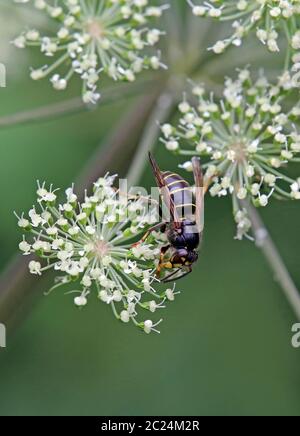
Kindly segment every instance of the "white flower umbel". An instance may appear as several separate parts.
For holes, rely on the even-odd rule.
[[[278,41],[281,34],[283,34],[287,37],[290,48],[299,44],[297,36],[299,32],[300,6],[300,0],[214,0],[201,2],[192,0],[187,0],[192,8],[193,14],[197,16],[214,18],[225,22],[232,21],[233,34],[224,40],[216,42],[212,49],[215,53],[220,54],[231,45],[240,46],[244,38],[251,32],[255,32],[258,39],[272,52],[277,52],[280,50]]]
[[[24,235],[19,247],[24,255],[34,254],[41,259],[30,260],[29,265],[30,273],[40,276],[47,270],[54,270],[58,275],[53,289],[69,284],[76,283],[74,303],[79,307],[85,307],[94,289],[100,300],[111,307],[115,316],[124,323],[131,321],[147,333],[154,331],[159,322],[149,320],[149,316],[165,307],[165,303],[174,300],[174,288],[158,292],[156,288],[159,282],[155,275],[161,247],[165,236],[160,233],[153,233],[145,243],[133,248],[132,243],[139,239],[156,218],[156,207],[149,207],[149,199],[142,197],[133,197],[125,195],[113,187],[115,178],[107,175],[96,182],[91,196],[86,195],[83,203],[79,202],[72,187],[66,190],[66,201],[57,205],[57,192],[50,186],[49,190],[43,185],[38,184],[37,197],[37,205],[30,210],[27,217],[23,214],[18,217],[18,225],[28,236]],[[141,312],[148,312],[143,321],[137,319]]]
[[[178,145],[175,153],[189,156],[198,155],[203,157],[203,167],[206,171],[205,184],[210,187],[210,193],[213,197],[232,196],[234,216],[238,224],[238,238],[248,234],[251,224],[244,211],[242,204],[243,200],[251,200],[257,208],[267,206],[272,195],[278,198],[300,199],[300,179],[294,180],[285,173],[290,163],[299,162],[300,144],[300,134],[293,122],[299,118],[300,108],[298,104],[285,113],[283,109],[284,93],[280,87],[271,85],[263,75],[253,82],[249,70],[241,70],[236,80],[228,79],[226,80],[222,99],[216,99],[213,94],[207,95],[203,86],[194,86],[193,91],[194,100],[189,104],[187,97],[179,104],[180,119],[177,126],[166,125],[162,127],[163,136],[162,140],[169,150],[168,144],[176,141]],[[189,161],[181,166],[189,171],[193,168]]]
[[[157,44],[163,32],[152,25],[152,21],[160,17],[167,6],[152,6],[150,0],[69,0],[62,1],[36,0],[32,2],[37,9],[44,11],[56,24],[56,31],[49,35],[44,35],[35,29],[28,29],[14,40],[15,47],[24,48],[30,46],[37,47],[47,57],[47,62],[42,67],[32,70],[31,75],[32,79],[37,80],[49,77],[54,89],[64,91],[73,75],[79,75],[83,83],[82,96],[85,103],[96,103],[100,96],[97,85],[103,72],[114,80],[121,80],[132,82],[136,79],[136,75],[145,69],[158,69],[162,66],[159,55],[149,50]]]

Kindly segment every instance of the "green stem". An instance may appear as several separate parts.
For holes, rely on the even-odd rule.
[[[140,82],[136,82],[136,84],[127,85],[121,85],[110,87],[104,90],[98,105],[91,106],[84,103],[80,97],[74,98],[64,101],[48,105],[27,111],[19,112],[15,114],[0,117],[0,127],[3,128],[34,122],[40,122],[64,116],[71,115],[78,112],[90,110],[94,108],[102,107],[105,104],[109,104],[115,101],[119,101],[122,99],[126,99],[131,96],[138,94],[142,89],[144,94],[151,90],[151,85],[155,83],[152,79]]]
[[[291,37],[289,28],[287,23],[285,20],[284,25],[284,27],[287,39],[288,46],[286,50],[286,55],[284,68],[284,72],[289,70],[291,58]]]
[[[127,175],[128,186],[131,187],[138,183],[148,162],[147,158],[148,152],[152,150],[156,144],[160,133],[160,122],[165,122],[169,117],[172,111],[174,103],[174,99],[170,93],[166,90],[159,98],[148,120],[142,137],[137,150],[136,151]]]
[[[298,290],[278,250],[260,216],[256,208],[248,202],[243,202],[243,206],[246,208],[249,217],[251,221],[257,247],[261,249],[270,268],[273,272],[276,280],[281,287],[282,290],[297,318],[300,322],[300,295]]]

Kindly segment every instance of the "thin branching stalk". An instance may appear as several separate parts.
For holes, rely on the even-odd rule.
[[[134,83],[129,86],[126,84],[110,87],[103,91],[101,101],[96,105],[88,105],[84,103],[80,97],[67,100],[47,105],[34,109],[0,117],[0,128],[6,128],[29,123],[35,123],[72,115],[76,113],[101,108],[103,105],[110,104],[116,101],[119,102],[131,96],[135,96],[143,90],[143,94],[150,92],[155,81],[150,79]]]
[[[252,224],[257,247],[262,251],[270,268],[273,272],[276,280],[281,287],[298,320],[300,321],[300,294],[278,250],[265,225],[261,217],[256,208],[246,201],[243,204],[247,211]]]
[[[32,122],[36,123],[37,122],[59,117],[63,115],[71,115],[77,112],[88,109],[88,106],[84,104],[80,98],[73,98],[60,102],[51,104],[41,107],[30,110],[23,111],[13,114],[4,116],[0,118],[0,125],[1,129],[14,126],[28,123]]]
[[[127,178],[128,186],[133,186],[138,183],[148,162],[147,156],[149,151],[151,151],[157,143],[160,133],[160,122],[165,122],[169,117],[174,107],[174,99],[171,93],[167,91],[160,96],[148,120],[142,137],[128,172]]]

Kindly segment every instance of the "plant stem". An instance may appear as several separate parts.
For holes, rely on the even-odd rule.
[[[284,27],[288,43],[287,46],[286,51],[286,55],[284,67],[283,73],[289,70],[290,63],[291,59],[291,37],[288,25],[285,21],[284,26]]]
[[[264,224],[260,215],[254,206],[247,202],[242,202],[247,211],[251,221],[257,247],[261,249],[271,269],[274,273],[275,279],[280,285],[299,322],[300,320],[300,294],[277,248]]]
[[[128,172],[127,177],[128,186],[131,187],[138,183],[148,162],[148,152],[152,150],[156,144],[160,133],[160,127],[159,123],[167,120],[173,108],[174,100],[171,94],[166,91],[159,98],[147,122],[145,129],[138,147],[136,151]]]
[[[83,103],[81,98],[73,98],[68,100],[33,109],[28,111],[24,111],[18,112],[14,114],[4,116],[0,118],[0,126],[1,128],[13,126],[23,124],[30,122],[36,122],[45,120],[53,118],[65,114],[72,114],[77,112],[81,110],[86,110],[88,106]]]
[[[153,86],[153,80],[148,80],[129,85],[121,85],[110,87],[104,90],[98,105],[88,105],[83,102],[81,97],[74,98],[60,102],[48,105],[27,111],[22,111],[15,114],[0,117],[0,127],[4,128],[32,122],[36,123],[37,122],[45,121],[63,116],[71,115],[78,112],[83,111],[93,110],[97,108],[101,108],[104,104],[108,104],[126,98],[131,95],[133,96],[140,92],[142,88],[144,94],[151,90],[151,83]]]

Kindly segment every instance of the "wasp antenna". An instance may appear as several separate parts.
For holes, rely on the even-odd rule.
[[[154,160],[154,158],[151,152],[149,150],[148,155],[148,156],[151,162],[155,161]]]
[[[195,183],[197,187],[203,187],[203,173],[201,163],[201,159],[198,157],[193,157],[192,159],[193,171],[194,175]]]
[[[150,151],[148,154],[151,165],[155,173],[160,172],[159,168],[155,159],[154,158],[154,157]]]

